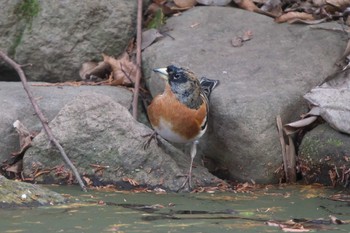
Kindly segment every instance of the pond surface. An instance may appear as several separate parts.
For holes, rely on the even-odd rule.
[[[301,186],[271,187],[257,190],[252,193],[233,193],[229,192],[205,193],[171,193],[167,194],[95,191],[84,193],[80,191],[79,187],[72,186],[68,187],[48,187],[52,190],[69,195],[69,203],[57,206],[31,208],[11,209],[0,209],[0,232],[12,233],[17,232],[84,232],[88,233],[105,232],[206,232],[210,233],[235,232],[284,232],[281,230],[292,232],[350,232],[350,227],[348,223],[350,212],[348,202],[332,201],[328,197],[341,192],[330,188],[324,188],[316,186]],[[339,226],[334,218],[344,221]],[[295,218],[295,222],[288,225],[287,221]],[[330,219],[330,215],[334,216],[333,223]]]

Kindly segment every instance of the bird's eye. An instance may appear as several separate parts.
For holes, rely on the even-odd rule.
[[[174,74],[174,79],[179,79],[180,78],[180,74],[179,73],[175,73],[177,74]]]

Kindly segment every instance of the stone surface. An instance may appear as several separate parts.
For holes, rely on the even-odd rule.
[[[173,29],[168,33],[176,39],[165,37],[143,51],[143,72],[152,95],[162,92],[164,85],[162,80],[151,72],[152,68],[163,67],[172,64],[189,68],[199,75],[220,80],[220,84],[213,92],[211,98],[211,110],[208,131],[199,144],[200,150],[198,154],[212,159],[216,165],[216,170],[221,170],[227,173],[227,178],[248,181],[252,179],[259,183],[277,182],[274,172],[282,163],[281,149],[276,128],[276,116],[280,114],[284,123],[290,122],[299,118],[299,114],[308,110],[302,96],[307,92],[322,81],[332,70],[334,63],[341,54],[346,45],[341,38],[341,33],[336,33],[332,30],[318,30],[305,25],[276,24],[268,17],[229,7],[195,7],[179,16],[168,19],[166,27]],[[242,47],[232,47],[231,42],[232,38],[243,35],[249,29],[254,36],[251,40],[244,43]]]
[[[350,167],[350,136],[339,132],[330,127],[327,123],[318,126],[305,135],[299,148],[298,158],[299,164],[299,169],[302,173],[303,179],[306,183],[313,183],[315,182],[327,185],[333,185],[329,174],[330,170],[338,173],[340,177],[337,177],[337,184],[345,185],[348,181],[342,179],[343,172],[348,170]]]
[[[32,64],[31,68],[28,66],[24,69],[28,79],[38,81],[48,81],[53,82],[79,79],[79,69],[82,63],[92,60],[102,60],[101,53],[116,56],[123,52],[135,32],[136,24],[137,1],[124,0],[114,1],[103,0],[99,1],[90,0],[82,1],[55,1],[51,2],[39,0],[35,1],[16,1],[4,0],[0,12],[0,48],[21,64]],[[0,62],[0,70],[5,75],[0,74],[0,80],[9,80],[14,73],[6,74],[7,69]],[[25,6],[25,12],[19,11],[25,2],[35,6]],[[34,4],[38,2],[38,7]]]
[[[25,29],[26,25],[25,20],[20,20],[14,13],[16,7],[22,0],[3,0],[1,3],[2,7],[0,9],[0,50],[9,54],[13,55],[12,51],[16,45],[16,38],[20,38],[21,32]],[[0,59],[0,81],[15,81],[19,80],[19,78],[14,70],[12,69]]]
[[[183,175],[187,173],[189,162],[189,157],[163,140],[161,149],[154,140],[147,149],[142,148],[147,139],[143,136],[154,132],[144,125],[134,120],[128,110],[109,97],[101,94],[86,94],[82,93],[64,107],[50,123],[51,128],[70,158],[74,163],[80,173],[89,178],[98,184],[117,184],[128,183],[129,178],[144,186],[155,187],[162,187],[174,191],[180,188],[185,179]],[[64,164],[58,151],[47,144],[46,134],[42,132],[33,139],[33,145],[26,153],[23,160],[24,172],[25,177],[33,177],[36,171],[50,169],[50,173],[39,176],[34,180],[39,182],[62,183],[68,182],[70,176],[67,168],[60,166]],[[204,168],[198,165],[194,170],[194,183],[198,185],[206,185],[218,180]],[[104,167],[103,171],[97,171],[98,166]]]
[[[0,207],[3,208],[10,207],[33,206],[46,205],[61,204],[65,202],[65,198],[59,194],[37,185],[21,182],[13,181],[9,180],[4,177],[0,175]]]
[[[19,142],[18,135],[13,127],[13,123],[17,120],[21,121],[30,131],[40,132],[42,127],[40,122],[34,112],[33,108],[21,83],[19,82],[0,82],[0,136],[0,160],[2,161],[8,158],[11,153],[19,150]],[[128,108],[131,106],[132,93],[126,89],[117,87],[103,86],[64,86],[60,87],[54,86],[32,86],[35,85],[45,85],[45,83],[30,83],[30,87],[36,100],[47,119],[50,121],[55,117],[62,107],[70,101],[76,96],[83,92],[92,92],[101,93],[112,98],[119,103]]]

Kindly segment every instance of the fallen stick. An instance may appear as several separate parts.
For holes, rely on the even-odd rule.
[[[51,142],[57,147],[66,163],[70,168],[74,174],[82,190],[86,192],[87,190],[76,168],[70,160],[65,152],[63,148],[58,141],[54,136],[48,124],[47,120],[40,109],[34,98],[32,93],[30,89],[25,75],[20,65],[18,64],[1,51],[0,52],[0,57],[7,63],[15,69],[19,76],[21,80],[23,87],[25,90],[31,103],[32,103],[34,109],[40,121],[41,122],[45,132]]]
[[[282,152],[283,165],[285,174],[286,182],[289,183],[288,162],[287,160],[286,149],[286,143],[284,139],[283,132],[283,126],[282,122],[281,117],[279,114],[276,118],[278,133],[281,146]]]

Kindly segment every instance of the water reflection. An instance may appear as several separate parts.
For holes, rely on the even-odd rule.
[[[302,232],[323,230],[327,232],[332,231],[350,231],[349,218],[350,211],[347,192],[315,186],[288,186],[286,187],[269,187],[249,193],[215,193],[179,194],[173,193],[167,194],[89,191],[87,194],[80,192],[79,187],[50,187],[55,191],[66,193],[69,198],[70,202],[64,205],[47,207],[16,209],[1,209],[0,228],[2,232],[136,232],[208,232],[212,233],[219,232],[281,232],[281,229],[288,232]]]

